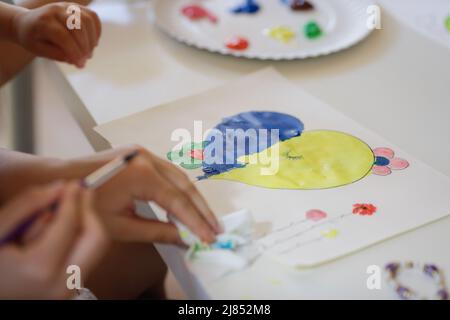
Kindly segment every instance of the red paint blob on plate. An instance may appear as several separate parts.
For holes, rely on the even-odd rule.
[[[206,18],[212,22],[212,23],[216,23],[218,18],[206,9],[198,5],[190,5],[182,8],[182,14],[188,18],[192,20],[198,20]]]
[[[249,46],[249,41],[246,39],[242,37],[232,37],[234,38],[230,38],[226,43],[226,47],[230,49],[235,50],[241,51],[246,50]]]

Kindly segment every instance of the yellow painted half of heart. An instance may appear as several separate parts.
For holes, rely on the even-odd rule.
[[[221,174],[209,177],[212,179],[222,179],[236,181],[255,186],[278,189],[302,189],[307,190],[332,188],[346,185],[362,179],[370,173],[374,163],[375,157],[370,147],[363,141],[351,135],[342,132],[326,130],[306,131],[299,136],[280,142],[263,151],[247,156],[240,157],[238,161],[246,165],[242,168],[237,168]]]

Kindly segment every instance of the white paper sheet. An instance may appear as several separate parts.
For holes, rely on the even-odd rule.
[[[178,128],[185,128],[193,132],[194,121],[203,121],[203,130],[211,128],[225,117],[246,111],[259,110],[283,112],[299,118],[305,125],[305,131],[318,130],[335,130],[350,134],[364,141],[371,147],[388,147],[394,150],[397,156],[408,160],[410,165],[406,170],[396,171],[387,176],[370,175],[354,183],[336,188],[320,190],[286,190],[261,188],[231,181],[209,179],[196,182],[197,187],[208,200],[213,210],[219,215],[243,209],[250,209],[257,224],[261,228],[258,243],[265,249],[265,253],[291,265],[304,266],[314,266],[356,251],[365,247],[439,219],[450,214],[450,179],[405,152],[385,139],[370,131],[290,83],[274,70],[269,68],[207,92],[157,107],[100,126],[95,129],[114,146],[130,143],[139,143],[163,158],[179,141],[171,141],[171,133]],[[353,204],[373,203],[378,209],[371,217],[352,214]],[[328,218],[315,222],[304,219],[306,211],[318,208],[328,214]],[[199,170],[186,170],[192,178],[198,176]],[[360,108],[364,108],[363,100]]]

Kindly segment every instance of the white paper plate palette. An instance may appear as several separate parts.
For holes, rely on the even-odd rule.
[[[367,8],[373,2],[369,0],[313,0],[307,1],[314,7],[307,10],[292,10],[290,0],[158,0],[154,4],[155,19],[157,26],[172,37],[185,44],[217,53],[253,59],[274,60],[284,60],[301,59],[326,55],[345,49],[359,42],[368,36],[372,32],[367,26],[368,15]],[[236,13],[232,11],[241,9],[255,9],[253,5],[259,6],[258,12],[248,13]],[[305,31],[309,23],[309,38]]]

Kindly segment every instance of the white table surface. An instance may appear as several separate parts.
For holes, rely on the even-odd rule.
[[[103,0],[92,5],[102,19],[103,35],[94,57],[82,71],[62,64],[47,63],[57,89],[64,94],[68,106],[94,148],[99,150],[109,146],[91,129],[96,125],[179,98],[203,91],[271,64],[290,80],[357,121],[373,130],[450,177],[450,152],[448,140],[450,136],[450,51],[445,47],[415,32],[390,14],[392,9],[383,11],[383,29],[375,32],[370,38],[350,50],[323,58],[290,62],[271,62],[251,61],[219,56],[187,47],[168,38],[152,25],[149,1],[119,1]],[[326,299],[331,298],[390,299],[397,298],[383,280],[381,290],[368,290],[366,286],[366,267],[373,264],[382,266],[393,260],[410,260],[437,263],[450,278],[450,217],[386,241],[351,255],[313,269],[305,270],[291,269],[264,258],[259,260],[250,268],[209,284],[203,284],[194,276],[188,273],[182,261],[180,250],[160,245],[161,253],[190,298],[279,299]]]

